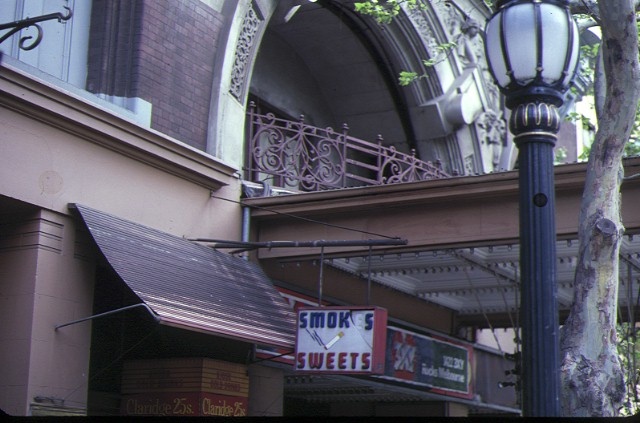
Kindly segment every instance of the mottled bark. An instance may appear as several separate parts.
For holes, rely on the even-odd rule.
[[[631,0],[607,0],[599,2],[599,19],[602,25],[603,39],[602,50],[606,87],[605,100],[598,117],[598,131],[590,154],[580,214],[579,243],[579,254],[576,272],[574,301],[568,318],[561,332],[561,401],[563,416],[614,416],[618,414],[625,392],[623,373],[617,353],[616,324],[618,282],[618,257],[624,229],[620,216],[620,186],[623,174],[622,159],[625,144],[629,138],[635,116],[636,105],[640,96],[640,75],[638,63],[638,40],[634,10],[635,2]]]
[[[570,0],[570,8],[573,14],[594,14],[599,15],[599,0]],[[640,10],[640,0],[635,0],[632,2],[636,10]]]

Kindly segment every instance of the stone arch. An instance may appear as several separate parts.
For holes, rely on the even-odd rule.
[[[245,84],[235,97],[223,80],[212,107],[215,139],[235,140],[230,144],[239,147],[232,153],[219,150],[222,146],[210,141],[209,152],[241,165],[243,139],[238,129],[244,127],[244,115],[250,93],[270,107],[293,119],[305,114],[305,121],[316,126],[340,128],[344,122],[349,126],[350,135],[374,142],[380,133],[385,143],[406,152],[415,149],[422,160],[441,160],[449,173],[471,174],[495,171],[495,157],[502,155],[503,131],[498,135],[485,113],[498,108],[496,100],[486,86],[482,58],[464,56],[482,49],[481,39],[471,46],[465,38],[465,49],[445,55],[444,60],[433,67],[425,68],[421,60],[437,55],[436,46],[444,42],[459,41],[468,36],[464,25],[468,16],[464,16],[465,7],[448,5],[444,2],[429,2],[424,9],[406,10],[390,25],[380,26],[371,19],[353,12],[353,1],[257,0],[237,2],[230,27],[223,69],[215,74],[243,76]],[[400,87],[397,82],[398,73],[407,68],[430,75],[409,87]],[[473,12],[481,23],[490,11],[474,7]],[[238,51],[244,54],[245,68],[239,73],[237,68]],[[247,21],[255,34],[247,38]],[[246,20],[252,12],[257,18]],[[481,3],[469,0],[457,3]],[[242,45],[251,39],[252,45]],[[503,118],[495,112],[492,117]]]

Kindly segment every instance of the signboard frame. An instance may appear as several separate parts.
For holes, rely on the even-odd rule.
[[[460,398],[471,399],[474,395],[473,367],[474,363],[473,346],[467,343],[459,342],[436,336],[429,336],[390,326],[387,330],[387,338],[385,375],[379,377],[389,380],[430,388],[431,392]]]
[[[294,368],[295,372],[308,373],[365,375],[384,374],[387,326],[387,309],[373,306],[328,306],[326,307],[301,307],[297,310],[296,333],[296,342],[294,360]]]

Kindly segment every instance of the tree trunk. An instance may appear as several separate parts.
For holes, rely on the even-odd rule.
[[[624,229],[620,216],[620,186],[623,174],[622,159],[625,144],[629,138],[635,117],[636,106],[640,97],[640,76],[638,62],[638,38],[633,0],[606,0],[598,3],[603,35],[602,45],[606,83],[605,103],[598,120],[598,130],[589,159],[580,215],[578,264],[576,269],[574,301],[569,316],[562,329],[560,342],[561,362],[561,403],[563,416],[617,416],[625,394],[624,376],[617,353],[616,324],[618,288],[618,257]]]

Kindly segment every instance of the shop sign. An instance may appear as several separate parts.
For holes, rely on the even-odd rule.
[[[247,416],[247,398],[213,394],[189,392],[183,393],[159,393],[152,393],[127,395],[122,398],[121,411],[123,415],[134,416],[238,416]]]
[[[384,370],[384,361],[386,334],[387,310],[377,307],[300,307],[297,312],[297,334],[294,367],[295,371],[333,374],[382,374]]]
[[[121,413],[125,415],[152,416],[243,416],[247,414],[249,382],[246,365],[204,358],[171,358],[167,359],[133,360],[125,362],[122,377],[122,390]]]
[[[387,331],[385,378],[432,388],[432,392],[470,399],[473,395],[471,375],[472,369],[473,348],[471,345],[422,335],[396,328],[389,327]]]

